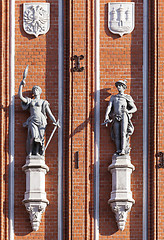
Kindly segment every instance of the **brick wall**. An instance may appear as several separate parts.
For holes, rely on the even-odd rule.
[[[9,71],[8,64],[8,29],[9,25],[8,16],[9,11],[8,10],[8,1],[1,1],[0,6],[0,157],[1,161],[0,166],[0,238],[1,240],[6,239],[8,239],[8,168],[9,164],[8,151],[8,144],[9,144],[8,140],[9,114],[9,89],[8,84],[9,79],[8,69]]]
[[[69,96],[66,105],[69,109],[66,116],[68,116],[68,121],[65,126],[65,132],[68,128],[68,135],[66,136],[69,146],[66,152],[65,163],[65,180],[66,194],[65,198],[66,204],[65,218],[66,216],[65,235],[65,239],[93,239],[93,112],[94,114],[93,101],[94,98],[93,89],[93,31],[92,27],[93,21],[93,3],[89,1],[83,1],[79,0],[70,2],[69,15],[70,24],[69,25],[69,39],[70,43],[69,50],[69,57],[70,61],[69,66],[69,83],[67,86],[66,91]],[[75,62],[71,60],[74,55],[79,56],[83,54],[85,59],[81,60],[80,66],[86,68],[81,72],[72,72]],[[79,154],[79,168],[75,168],[76,158],[77,151]]]
[[[164,145],[163,136],[164,138],[164,133],[163,129],[164,125],[163,116],[163,108],[164,106],[163,101],[164,97],[163,90],[164,90],[163,83],[163,76],[164,78],[163,69],[163,59],[164,55],[163,42],[163,33],[164,27],[162,10],[164,5],[163,1],[155,1],[153,9],[154,20],[155,26],[153,44],[154,42],[154,77],[155,93],[154,98],[154,102],[156,113],[155,111],[154,121],[156,124],[154,127],[156,135],[155,136],[154,141],[156,145],[156,152],[154,152],[154,164],[153,168],[154,190],[154,200],[153,204],[154,214],[153,213],[154,221],[154,238],[159,239],[163,239],[164,236],[162,223],[163,221],[163,216],[164,212],[163,207],[163,196],[164,192],[162,187],[164,178],[163,173],[164,175],[164,168],[158,168],[159,160],[156,154],[163,151]]]
[[[65,7],[64,11],[65,15],[64,72],[64,184],[64,221],[63,229],[64,239],[94,239],[93,197],[94,167],[94,36],[94,2],[89,0],[64,1]],[[114,214],[107,202],[110,197],[112,183],[111,174],[106,170],[111,162],[112,156],[115,151],[115,146],[110,137],[110,129],[100,126],[100,221],[99,240],[120,239],[142,239],[143,181],[143,144],[142,139],[143,125],[143,88],[142,66],[143,42],[143,1],[135,0],[135,27],[133,32],[122,37],[112,34],[108,29],[107,19],[108,13],[107,0],[100,0],[100,123],[104,121],[105,112],[110,96],[117,93],[114,83],[120,79],[128,80],[126,93],[132,95],[138,110],[131,119],[136,129],[131,139],[131,155],[132,163],[136,168],[132,175],[131,189],[135,203],[128,217],[124,232],[118,231]],[[22,202],[25,190],[25,174],[21,168],[25,164],[26,152],[25,147],[27,134],[27,130],[22,126],[30,114],[22,111],[18,94],[18,90],[25,67],[29,64],[29,70],[24,91],[25,96],[31,96],[31,88],[35,85],[39,85],[43,91],[41,97],[49,101],[51,109],[57,119],[58,111],[58,0],[47,1],[51,4],[50,27],[49,32],[36,38],[24,32],[22,20],[23,16],[23,1],[19,0],[16,4],[15,67],[15,227],[15,240],[57,239],[58,232],[57,227],[57,214],[58,204],[57,200],[58,174],[58,149],[56,132],[46,152],[46,163],[51,170],[46,176],[46,185],[47,199],[51,202],[42,217],[41,225],[37,232],[32,232],[28,214]],[[150,23],[149,36],[149,200],[148,204],[149,212],[149,234],[148,239],[163,239],[163,169],[157,169],[158,159],[155,154],[163,150],[163,23],[162,18],[163,0],[157,1],[151,1],[149,8]],[[9,18],[9,2],[5,0],[0,3],[0,47],[1,51],[0,70],[0,121],[0,143],[1,147],[0,182],[0,211],[1,215],[0,222],[1,240],[8,239],[8,137],[9,85],[8,81],[9,63]],[[83,72],[78,73],[71,70],[74,66],[72,56],[81,54],[85,56],[80,64],[85,68]],[[48,120],[46,139],[50,136],[53,128],[52,121]],[[79,168],[75,169],[76,152],[79,152]]]
[[[16,82],[15,95],[15,168],[15,239],[40,239],[57,239],[57,209],[58,204],[57,197],[58,168],[57,151],[58,148],[57,131],[46,151],[46,164],[49,166],[50,170],[46,176],[46,188],[47,198],[50,203],[42,217],[40,227],[37,232],[32,232],[31,225],[29,219],[29,215],[26,211],[25,206],[21,203],[24,198],[25,186],[25,174],[21,168],[25,164],[26,154],[25,145],[26,147],[27,128],[23,128],[23,124],[29,116],[29,112],[25,112],[22,110],[18,96],[18,90],[20,82],[22,79],[23,72],[26,66],[29,65],[29,69],[24,90],[24,95],[30,97],[31,97],[31,90],[34,85],[39,85],[42,89],[41,98],[49,101],[52,112],[57,120],[58,108],[58,1],[48,1],[51,7],[50,20],[50,31],[45,35],[41,35],[37,38],[32,35],[29,35],[24,32],[22,20],[23,15],[23,5],[24,1],[16,1],[16,22],[15,49],[16,53],[15,58],[15,78]],[[46,132],[46,139],[48,139],[53,129],[52,121],[48,118],[48,124]]]
[[[101,97],[100,95],[101,107],[101,123],[104,121],[106,108],[111,95],[117,94],[117,90],[114,83],[120,79],[127,79],[127,88],[125,93],[130,94],[134,100],[137,107],[137,111],[133,116],[132,121],[134,125],[135,129],[134,133],[131,138],[131,147],[132,149],[130,154],[132,163],[135,167],[135,171],[131,175],[132,180],[131,189],[135,200],[135,204],[132,208],[130,213],[128,216],[126,226],[123,232],[118,231],[115,219],[115,216],[107,202],[110,197],[112,186],[112,181],[111,174],[107,170],[108,166],[111,162],[113,154],[115,150],[115,146],[110,137],[110,128],[101,127],[100,146],[100,239],[142,239],[142,183],[143,185],[142,176],[143,171],[142,166],[143,151],[142,146],[142,130],[143,132],[142,123],[142,110],[143,99],[142,94],[142,86],[143,82],[142,77],[142,50],[143,44],[142,40],[143,36],[143,25],[142,27],[143,17],[142,15],[143,7],[142,1],[135,1],[135,27],[132,33],[125,35],[122,37],[112,34],[108,29],[108,1],[101,1],[100,18],[100,76],[101,82],[100,89]]]

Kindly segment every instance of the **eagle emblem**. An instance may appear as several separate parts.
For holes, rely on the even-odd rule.
[[[24,31],[28,34],[35,35],[35,37],[37,37],[42,34],[46,34],[48,31],[50,27],[50,4],[48,3],[24,3],[23,6],[23,25]]]

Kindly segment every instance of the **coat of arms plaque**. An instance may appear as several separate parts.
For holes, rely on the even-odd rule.
[[[38,37],[38,35],[45,34],[47,33],[50,27],[50,4],[48,3],[42,3],[36,2],[38,3],[24,3],[23,6],[23,27],[25,32],[32,35],[35,35],[35,37]]]
[[[135,12],[134,9],[135,3],[133,2],[111,2],[113,3],[108,3],[108,27],[111,32],[115,34],[120,34],[118,35],[122,36],[125,34],[130,33],[133,31],[134,27]]]

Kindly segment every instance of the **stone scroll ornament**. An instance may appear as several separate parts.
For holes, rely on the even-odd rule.
[[[23,110],[30,110],[30,116],[23,125],[23,126],[27,128],[27,132],[26,151],[27,151],[26,164],[21,168],[25,171],[26,175],[26,190],[23,202],[26,208],[30,215],[30,220],[33,230],[36,231],[40,228],[39,227],[42,215],[46,208],[49,202],[47,199],[45,189],[45,175],[49,170],[48,166],[45,163],[45,151],[56,130],[59,125],[59,121],[56,120],[51,111],[48,101],[40,98],[41,93],[42,91],[40,87],[36,85],[32,89],[33,98],[24,97],[22,93],[22,89],[25,85],[25,80],[27,76],[28,65],[25,70],[23,75],[23,79],[20,84],[19,89],[18,95],[22,102],[21,102]],[[47,124],[47,113],[54,124],[54,129],[45,147],[44,142],[44,137]]]
[[[135,22],[135,12],[134,7],[135,9],[135,4],[134,2],[128,3],[130,2],[111,2],[113,3],[108,3],[108,27],[110,31],[114,34],[118,34],[122,37],[125,34],[131,33],[133,31]]]
[[[35,35],[35,37],[37,37],[42,34],[46,34],[49,30],[50,26],[50,4],[48,3],[42,3],[36,2],[38,3],[24,3],[23,6],[23,25],[24,31],[28,34]]]
[[[108,126],[109,122],[111,125],[111,138],[115,143],[116,147],[116,151],[112,158],[112,164],[109,165],[108,169],[112,174],[112,188],[111,197],[108,202],[111,206],[115,214],[118,227],[120,230],[124,230],[127,218],[127,214],[131,209],[132,206],[135,202],[132,196],[131,187],[130,189],[131,181],[131,174],[133,170],[134,172],[134,167],[131,163],[130,153],[129,138],[133,133],[134,127],[131,120],[132,116],[137,110],[134,102],[131,96],[124,93],[124,92],[127,87],[126,81],[120,80],[114,83],[118,90],[118,94],[111,96],[106,112],[105,117],[104,123],[102,125]]]

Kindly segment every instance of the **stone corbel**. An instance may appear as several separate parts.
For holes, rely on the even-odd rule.
[[[39,229],[40,224],[42,215],[45,210],[46,207],[48,203],[49,202],[45,203],[40,201],[41,202],[35,202],[29,201],[31,202],[26,202],[24,203],[27,211],[30,215],[30,219],[31,225],[33,230],[36,231]]]
[[[25,206],[27,211],[30,215],[30,219],[31,225],[33,230],[36,231],[39,229],[40,224],[42,215],[46,208],[49,203],[49,202],[46,197],[45,186],[45,175],[49,170],[48,166],[45,164],[45,160],[43,156],[39,156],[33,155],[32,156],[28,156],[26,159],[26,163],[22,168],[24,172],[25,170],[26,176],[26,190],[23,202]]]
[[[108,170],[111,171],[112,175],[112,188],[111,197],[108,202],[111,206],[112,209],[115,214],[116,220],[118,227],[121,231],[123,231],[125,227],[128,212],[130,212],[132,206],[135,202],[133,198],[132,199],[132,194],[130,186],[131,186],[131,174],[133,170],[134,172],[135,167],[131,164],[131,160],[129,154],[122,155],[120,156],[116,154],[114,154],[112,158],[112,163],[113,164],[109,165]]]

